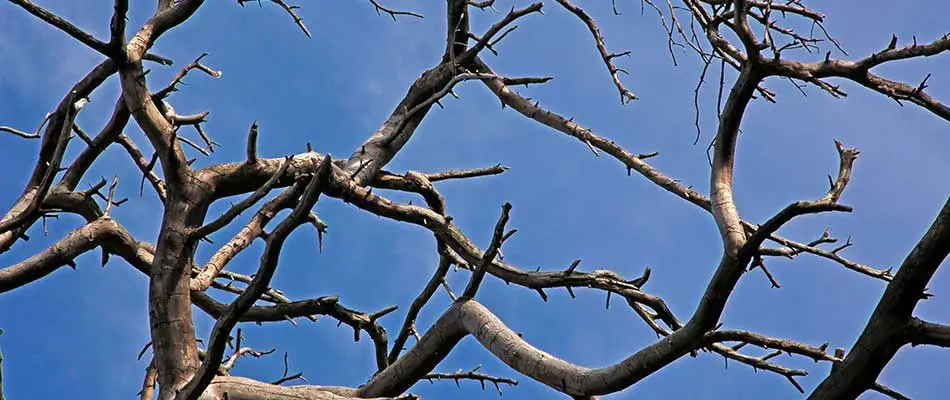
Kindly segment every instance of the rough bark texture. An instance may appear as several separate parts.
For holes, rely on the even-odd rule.
[[[245,160],[193,168],[183,143],[207,155],[216,143],[200,128],[208,113],[180,115],[167,100],[188,73],[222,76],[202,62],[205,54],[184,67],[171,83],[155,91],[148,79],[146,61],[169,65],[171,61],[149,52],[164,34],[189,20],[201,7],[226,7],[197,0],[158,0],[154,14],[129,37],[127,26],[128,0],[115,0],[108,40],[101,40],[29,0],[8,1],[102,55],[103,61],[72,86],[35,134],[0,125],[0,131],[40,140],[36,162],[21,194],[0,221],[0,253],[9,250],[35,223],[58,211],[81,216],[87,223],[29,258],[0,269],[0,294],[40,280],[87,252],[101,249],[104,262],[114,254],[147,277],[152,357],[143,382],[141,398],[168,400],[282,400],[411,399],[410,388],[422,380],[449,379],[515,385],[516,381],[475,371],[433,373],[460,341],[469,336],[514,371],[573,398],[586,400],[625,390],[686,355],[706,351],[783,376],[805,394],[795,378],[806,373],[786,367],[767,357],[742,353],[743,346],[763,348],[832,363],[830,374],[808,395],[809,399],[854,399],[871,389],[899,399],[899,393],[876,382],[901,347],[922,344],[950,348],[950,326],[914,317],[914,311],[935,273],[950,251],[950,199],[895,274],[855,262],[821,246],[835,241],[826,233],[816,241],[798,243],[776,233],[799,215],[852,211],[839,202],[848,185],[859,152],[836,141],[838,172],[823,197],[793,202],[760,225],[745,220],[735,200],[734,178],[743,118],[754,100],[775,102],[775,94],[762,84],[774,77],[814,86],[836,97],[845,94],[827,79],[847,80],[895,100],[913,104],[941,119],[950,121],[950,107],[926,93],[927,84],[898,82],[874,74],[873,67],[950,51],[950,35],[898,48],[896,36],[884,50],[851,61],[828,56],[813,64],[788,57],[796,46],[818,51],[817,38],[776,25],[777,14],[821,26],[825,16],[795,1],[747,0],[683,0],[663,11],[647,0],[660,14],[670,40],[696,52],[707,67],[714,61],[738,73],[734,82],[719,82],[725,96],[711,153],[708,196],[660,171],[646,161],[657,153],[637,154],[518,93],[514,86],[546,83],[548,77],[507,77],[495,72],[481,56],[514,30],[520,18],[540,18],[546,3],[537,2],[499,16],[484,33],[471,32],[472,9],[491,9],[496,1],[446,0],[445,5],[445,49],[437,64],[419,74],[385,121],[343,160],[311,149],[279,159],[257,154],[258,126],[249,128]],[[412,138],[434,105],[465,81],[477,81],[514,112],[575,139],[598,155],[605,154],[660,188],[709,213],[718,230],[723,252],[690,318],[683,323],[662,298],[645,290],[652,270],[630,280],[610,270],[578,271],[579,259],[563,271],[545,272],[522,269],[503,260],[502,246],[514,232],[506,230],[512,205],[505,203],[488,247],[482,250],[446,214],[446,200],[432,182],[501,174],[504,166],[427,174],[414,171],[398,174],[384,170]],[[436,240],[441,263],[410,306],[392,345],[379,320],[397,309],[393,306],[373,313],[347,309],[335,295],[294,301],[271,286],[285,239],[296,229],[310,225],[322,236],[327,226],[312,210],[321,195],[376,215],[429,231]],[[762,259],[803,254],[821,257],[887,285],[883,295],[852,349],[835,351],[748,331],[721,329],[723,312],[745,271],[760,267],[777,287]],[[536,348],[475,299],[481,283],[490,278],[535,291],[547,301],[546,289],[592,288],[622,298],[659,338],[613,365],[594,369],[575,365]],[[327,386],[284,386],[298,374],[271,384],[229,374],[241,356],[267,354],[242,345],[240,322],[277,322],[323,315],[352,327],[357,341],[365,331],[374,345],[376,368],[359,388]],[[115,199],[116,181],[103,181],[84,192],[76,190],[85,175],[112,143],[124,149],[163,203],[160,234],[149,240],[136,239],[109,211],[125,202]],[[555,0],[550,7],[561,7],[585,26],[624,104],[638,97],[622,83],[615,58],[628,53],[611,53],[597,23],[582,6],[566,0]],[[110,119],[93,138],[76,125],[76,118],[94,91],[115,74],[122,89]],[[259,238],[266,243],[255,276],[228,272],[228,264]],[[446,288],[453,301],[432,327],[416,326],[416,319],[438,289]],[[209,341],[198,348],[192,305],[216,320]],[[221,245],[206,238],[256,206],[248,223]],[[461,297],[452,292],[444,278],[452,265],[472,273]],[[420,194],[424,204],[398,203],[373,192],[373,188]],[[236,195],[248,195],[216,219],[206,215],[213,202]],[[149,146],[142,151],[123,131],[132,122],[147,136]],[[368,0],[378,11],[393,17],[420,17],[416,12],[392,10],[376,0]],[[310,37],[296,6],[273,0]],[[75,134],[88,145],[67,165],[66,153]],[[217,246],[208,262],[199,265],[194,256],[200,246]],[[206,148],[181,136],[181,127],[195,127]],[[207,293],[216,290],[238,295],[234,302],[222,303]],[[291,212],[269,231],[264,228],[288,208]]]

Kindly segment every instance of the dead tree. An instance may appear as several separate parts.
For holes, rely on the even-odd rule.
[[[257,153],[259,127],[254,123],[247,134],[246,159],[195,168],[189,152],[209,154],[217,144],[201,127],[209,113],[181,114],[168,100],[186,74],[221,75],[204,63],[204,55],[185,66],[170,84],[158,88],[148,80],[147,62],[158,68],[173,62],[150,51],[164,34],[187,22],[200,7],[227,7],[198,0],[158,0],[154,14],[141,27],[127,27],[128,0],[115,0],[108,39],[96,37],[29,0],[7,1],[101,54],[104,60],[74,85],[34,133],[3,126],[0,130],[41,142],[35,165],[23,191],[0,222],[0,250],[9,250],[39,222],[58,212],[81,216],[87,223],[31,257],[0,269],[0,294],[44,278],[88,251],[101,250],[103,262],[116,255],[147,277],[152,358],[142,390],[142,399],[370,399],[413,398],[406,391],[424,379],[472,379],[497,385],[516,382],[471,371],[434,374],[433,369],[468,335],[517,372],[575,399],[590,399],[627,389],[684,356],[706,352],[781,375],[805,393],[795,378],[806,373],[742,351],[754,346],[834,364],[829,375],[807,396],[811,399],[853,399],[871,389],[899,399],[901,395],[877,383],[878,376],[900,348],[911,343],[950,347],[950,326],[915,318],[914,310],[950,247],[950,200],[939,212],[931,226],[896,271],[876,269],[843,257],[828,232],[813,241],[795,241],[776,233],[799,215],[852,211],[839,201],[850,180],[859,151],[835,140],[840,163],[826,193],[817,199],[795,201],[764,222],[745,220],[734,202],[733,175],[741,123],[752,99],[775,103],[777,94],[763,84],[780,80],[816,87],[835,97],[846,95],[835,82],[849,81],[901,103],[917,106],[950,121],[950,107],[927,94],[928,77],[915,84],[892,80],[874,72],[875,67],[950,51],[950,34],[929,42],[891,38],[880,51],[861,57],[834,57],[838,43],[823,30],[824,15],[796,1],[746,0],[685,0],[663,4],[644,1],[659,14],[671,45],[691,50],[707,66],[719,64],[737,77],[719,82],[722,101],[711,146],[708,195],[673,178],[649,164],[656,153],[637,154],[518,93],[514,86],[546,83],[547,77],[508,77],[493,69],[481,55],[498,52],[521,18],[539,18],[544,7],[563,7],[585,25],[624,104],[638,97],[623,84],[617,58],[629,53],[611,53],[591,14],[568,0],[541,1],[500,14],[478,13],[477,18],[497,18],[484,33],[469,30],[475,9],[494,9],[496,1],[447,0],[445,10],[446,39],[441,62],[420,74],[388,118],[347,157],[335,158],[312,149],[285,157],[267,158]],[[487,248],[482,249],[446,215],[446,200],[433,183],[503,173],[506,167],[398,174],[385,171],[435,105],[464,81],[477,81],[513,111],[578,141],[599,156],[610,157],[670,193],[709,213],[722,240],[721,258],[698,304],[690,314],[675,313],[662,298],[645,289],[652,271],[630,279],[608,270],[581,271],[579,259],[560,272],[526,270],[503,260],[502,245],[515,232],[507,226],[512,205],[504,204]],[[293,301],[271,286],[285,240],[297,227],[310,227],[322,234],[328,225],[312,210],[321,196],[433,233],[441,263],[405,314],[400,330],[391,338],[379,322],[397,307],[369,313],[348,309],[334,295]],[[722,329],[721,317],[743,273],[758,268],[771,277],[765,262],[771,258],[801,255],[823,258],[886,284],[886,290],[851,351],[810,345],[742,330]],[[594,370],[563,361],[532,346],[475,298],[481,282],[493,278],[547,297],[546,290],[588,288],[622,298],[659,339],[616,364]],[[264,354],[243,345],[239,322],[293,321],[324,315],[372,338],[378,370],[359,388],[328,386],[283,386],[293,375],[272,384],[229,375],[240,356]],[[92,165],[112,144],[123,148],[164,205],[158,238],[136,238],[110,213],[123,203],[119,182],[103,180],[84,191],[78,188]],[[122,89],[109,122],[93,137],[74,122],[93,92],[108,79],[118,79]],[[415,319],[435,292],[445,288],[455,299],[432,327],[416,326]],[[228,263],[258,239],[265,243],[256,274],[249,276],[227,271]],[[257,205],[256,211],[239,233],[222,244],[208,238]],[[192,305],[216,319],[208,340],[198,345]],[[455,295],[444,283],[452,265],[471,273],[467,286]],[[373,189],[419,194],[424,204],[395,202],[377,193]],[[133,120],[149,140],[145,151],[122,132]],[[207,215],[212,203],[236,196],[245,196],[221,215]],[[305,34],[311,36],[295,6],[276,0]],[[393,17],[420,17],[370,0],[376,11]],[[202,264],[195,257],[198,246],[217,246],[213,256]],[[825,54],[814,63],[794,60],[795,50]],[[237,295],[230,303],[220,302],[207,293],[211,288]],[[786,22],[813,27],[810,35],[785,26]],[[75,159],[65,159],[68,145],[82,147]],[[201,142],[184,136],[194,128]]]

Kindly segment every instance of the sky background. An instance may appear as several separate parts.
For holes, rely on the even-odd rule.
[[[461,99],[447,99],[430,113],[409,144],[386,169],[397,173],[506,165],[512,169],[501,176],[438,183],[456,223],[478,244],[486,247],[503,201],[514,204],[509,227],[520,230],[504,247],[505,260],[523,269],[561,270],[580,257],[582,271],[609,268],[631,279],[648,265],[654,270],[646,291],[663,297],[681,320],[688,320],[719,259],[721,244],[711,216],[659,188],[606,157],[596,158],[584,144],[500,107],[498,100],[481,84],[469,81],[456,87]],[[211,112],[204,129],[223,147],[198,165],[243,159],[246,130],[255,119],[261,127],[259,154],[276,157],[302,151],[309,140],[316,151],[345,158],[380,125],[420,72],[439,63],[444,44],[443,1],[390,1],[386,5],[424,13],[425,19],[379,17],[367,1],[299,2],[313,38],[308,40],[278,6],[208,2],[188,22],[162,37],[153,52],[176,60],[175,67],[148,66],[151,89],[163,88],[180,68],[205,51],[205,64],[224,72],[219,80],[194,72],[170,101],[180,113]],[[904,105],[844,82],[848,97],[839,101],[812,87],[804,98],[788,81],[770,80],[768,86],[779,93],[779,104],[753,101],[745,118],[737,156],[736,199],[743,218],[761,222],[792,201],[821,197],[838,164],[833,138],[861,150],[851,184],[841,201],[854,207],[854,213],[804,217],[782,229],[782,235],[808,242],[830,225],[835,236],[855,242],[844,254],[854,261],[880,268],[897,267],[935,217],[950,191],[947,123],[914,106]],[[678,50],[674,68],[660,21],[649,8],[642,15],[638,1],[617,1],[622,15],[613,16],[608,0],[577,3],[597,19],[611,51],[633,51],[617,63],[631,73],[621,79],[642,99],[623,107],[583,23],[551,1],[543,14],[527,16],[498,46],[500,56],[483,55],[496,72],[511,76],[554,76],[553,82],[518,91],[637,152],[661,152],[652,165],[708,194],[708,167],[705,150],[715,128],[715,84],[701,91],[701,138],[695,146],[693,92],[702,67],[696,56]],[[78,270],[65,269],[0,297],[5,394],[9,400],[54,398],[113,399],[135,398],[148,360],[134,357],[148,340],[147,279],[117,258],[101,269],[97,251],[78,258]],[[315,208],[330,227],[323,254],[317,253],[315,232],[301,228],[288,239],[273,285],[296,300],[334,294],[349,308],[373,312],[395,303],[402,308],[382,320],[393,339],[409,305],[437,266],[434,242],[429,231],[377,217],[326,197]],[[879,298],[885,285],[817,257],[801,256],[793,261],[774,260],[768,265],[783,287],[773,290],[760,272],[748,273],[740,283],[723,318],[724,326],[834,347],[851,347]],[[605,310],[603,292],[579,289],[573,301],[565,291],[549,291],[547,304],[534,292],[488,278],[477,299],[537,347],[581,366],[600,367],[616,363],[656,339],[650,328],[618,300]],[[31,132],[73,84],[101,59],[96,53],[7,2],[0,9],[0,123]],[[291,371],[301,371],[313,384],[359,386],[375,369],[369,338],[353,343],[351,330],[325,318],[316,323],[244,325],[247,343],[261,349],[277,348],[276,356],[241,361],[233,373],[267,381],[280,377],[284,350],[290,353]],[[801,398],[784,378],[706,354],[684,358],[610,399],[657,398]],[[903,7],[877,0],[861,4],[819,4],[830,30],[854,59],[881,49],[895,33],[903,46],[915,35],[923,43],[944,34],[950,5],[938,0],[918,1]],[[113,213],[140,240],[155,241],[160,220],[155,193],[138,194],[139,172],[122,149],[114,145],[85,177],[83,187],[118,174],[118,196],[131,198]],[[948,390],[950,354],[935,348],[903,348],[880,380],[914,399],[937,399]],[[481,372],[515,378],[521,384],[503,389],[507,398],[560,399],[561,395],[509,369],[471,339],[465,339],[436,370],[445,372],[482,366]],[[0,134],[0,204],[5,210],[20,195],[40,142]],[[878,68],[884,76],[916,82],[931,71],[930,94],[950,102],[950,56],[944,55]],[[97,37],[107,38],[112,3],[57,0],[39,2]],[[39,224],[29,232],[33,239],[0,256],[2,266],[25,259],[82,224],[77,216],[51,221],[46,239]],[[472,382],[422,382],[410,389],[428,399],[494,399],[499,395]],[[120,89],[114,77],[96,91],[77,121],[87,132],[96,133],[108,119]],[[920,304],[915,315],[948,324],[950,277],[941,270],[929,287],[936,297]],[[773,360],[811,372],[799,381],[810,391],[827,373],[829,365],[783,355]],[[264,245],[259,241],[230,264],[230,270],[252,274]],[[440,290],[416,323],[425,330],[451,302]],[[132,2],[129,31],[134,32],[154,9],[154,2]],[[473,32],[482,32],[503,14],[474,11]],[[221,244],[251,216],[250,212],[212,238]],[[205,339],[214,322],[195,309],[198,334]],[[461,291],[469,273],[450,272],[450,284]],[[498,10],[527,6],[527,1],[498,0]],[[148,142],[132,123],[126,131],[141,147]],[[207,246],[197,253],[202,264],[215,249]],[[74,141],[68,155],[77,155],[82,142]],[[390,198],[405,201],[413,197],[386,192]],[[228,204],[224,200],[209,215],[218,215]],[[719,70],[712,68],[707,79],[715,83]]]

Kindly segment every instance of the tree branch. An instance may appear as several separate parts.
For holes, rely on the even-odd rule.
[[[585,23],[592,35],[602,60],[609,72],[614,85],[620,93],[620,99],[622,104],[626,104],[630,101],[637,99],[636,95],[627,89],[620,80],[618,74],[620,72],[627,73],[626,71],[615,66],[613,59],[623,56],[630,55],[629,51],[618,53],[609,53],[604,39],[600,32],[599,28],[593,18],[588,15],[585,11],[566,0],[555,0],[563,7],[574,14]]]
[[[189,400],[196,397],[205,390],[212,380],[220,364],[229,334],[240,318],[266,290],[276,270],[283,243],[292,232],[306,221],[307,216],[319,197],[320,191],[330,173],[330,158],[326,157],[318,168],[318,172],[312,176],[298,203],[287,218],[278,225],[268,237],[258,270],[253,281],[249,285],[217,320],[212,330],[206,357],[195,376],[179,391],[175,398],[182,400]]]
[[[774,59],[763,61],[763,66],[769,75],[785,76],[813,83],[828,90],[828,86],[820,79],[832,77],[845,78],[898,101],[907,100],[924,108],[941,118],[950,121],[950,107],[935,99],[926,93],[926,77],[919,85],[912,85],[883,78],[871,73],[870,69],[890,61],[937,55],[950,50],[950,33],[928,44],[914,44],[896,50],[896,36],[892,39],[891,44],[885,49],[858,61],[849,61],[826,58],[823,62],[809,64],[783,59]]]
[[[430,373],[423,378],[430,381],[437,380],[453,380],[458,386],[460,380],[471,380],[478,381],[484,391],[486,387],[486,382],[492,383],[500,395],[503,395],[499,384],[506,384],[512,386],[517,386],[518,382],[512,379],[493,376],[478,372],[480,366],[468,371],[459,370],[451,373]]]
[[[112,53],[120,56],[124,55],[124,49],[126,42],[126,34],[127,16],[129,9],[129,0],[114,0],[114,10],[110,25],[110,40],[108,47]]]
[[[245,226],[226,243],[220,247],[200,271],[192,280],[190,284],[192,290],[204,291],[211,285],[213,281],[224,269],[229,262],[239,253],[247,248],[256,238],[264,236],[264,226],[280,211],[292,207],[299,196],[299,190],[289,189],[279,194],[263,205]]]
[[[407,312],[402,326],[392,346],[387,358],[389,364],[394,363],[402,352],[409,337],[415,330],[415,325],[416,319],[423,308],[438,289],[441,283],[445,278],[450,266],[452,265],[451,258],[445,254],[446,249],[440,249],[440,260],[435,272],[419,295],[412,302]]]
[[[910,336],[909,342],[913,347],[922,344],[943,347],[950,347],[950,326],[946,325],[928,322],[917,318],[912,318],[909,324]]]
[[[192,231],[190,234],[193,239],[203,238],[231,223],[237,217],[244,211],[251,207],[268,194],[277,182],[287,170],[290,164],[290,156],[285,161],[273,176],[269,179],[249,196],[240,202],[231,207],[223,214],[214,220]]]
[[[874,386],[879,375],[901,347],[908,343],[905,332],[913,323],[912,311],[923,297],[926,286],[950,251],[950,197],[945,204],[928,230],[904,260],[893,280],[889,283],[863,331],[846,357],[810,394],[809,399],[853,399]]]
[[[35,4],[29,0],[8,0],[19,6],[31,14],[69,35],[92,49],[107,57],[111,58],[117,55],[116,49],[111,47],[107,43],[103,42],[55,14]],[[117,4],[117,12],[119,4]]]
[[[483,254],[479,263],[475,265],[475,269],[463,293],[461,298],[474,298],[488,268],[493,262],[497,256],[506,237],[505,232],[505,227],[509,219],[509,214],[512,207],[511,204],[506,202],[502,207],[502,213],[494,228],[492,238],[490,243],[484,254]]]
[[[47,129],[58,128],[58,132],[52,133],[48,131],[44,134],[43,147],[52,147],[47,159],[44,156],[42,147],[37,167],[26,191],[6,216],[0,220],[0,234],[7,233],[31,218],[41,205],[51,187],[55,176],[63,159],[76,116],[84,102],[80,102],[74,90],[64,100],[64,107],[61,113],[57,112],[54,120]],[[49,140],[46,135],[50,135]]]
[[[760,226],[755,231],[747,240],[742,250],[749,255],[755,255],[764,241],[788,222],[794,218],[801,215],[833,211],[851,212],[853,208],[836,203],[850,181],[853,165],[859,153],[855,148],[845,148],[841,142],[834,140],[840,158],[838,178],[831,182],[829,191],[818,200],[810,201],[799,201],[789,205],[776,215]]]
[[[93,163],[122,133],[130,119],[130,113],[121,98],[117,100],[112,116],[110,119],[95,138],[80,154],[67,169],[59,183],[69,190],[74,190]]]
[[[375,397],[367,399],[363,399],[355,395],[355,390],[350,388],[315,386],[308,385],[294,386],[282,386],[265,383],[242,377],[224,376],[217,376],[202,395],[202,399],[215,400],[350,400],[420,400],[417,396],[409,394],[392,397]]]
[[[75,268],[74,259],[80,255],[99,246],[108,241],[118,238],[132,240],[121,226],[111,219],[106,217],[91,222],[71,232],[67,236],[43,251],[23,261],[0,270],[0,293],[6,292],[40,279],[65,265],[69,265]]]
[[[472,299],[463,298],[451,306],[427,332],[412,349],[389,367],[377,374],[365,385],[359,389],[359,397],[386,396],[401,393],[428,374],[451,350],[464,336],[471,335],[488,350],[508,366],[560,392],[575,396],[610,393],[627,386],[632,379],[641,369],[642,358],[634,355],[615,365],[598,369],[589,369],[571,364],[532,346],[484,307]]]

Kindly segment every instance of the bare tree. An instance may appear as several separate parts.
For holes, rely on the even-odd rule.
[[[497,18],[483,33],[470,30],[473,10],[494,8],[496,1],[447,0],[445,10],[446,44],[439,63],[419,75],[387,119],[346,158],[333,158],[314,149],[276,159],[258,154],[259,126],[252,123],[247,134],[245,159],[196,168],[188,153],[211,154],[217,144],[201,127],[209,113],[182,114],[168,100],[187,74],[222,75],[198,56],[165,86],[148,81],[147,63],[169,66],[173,61],[150,52],[163,35],[190,20],[204,0],[158,0],[154,14],[129,37],[129,0],[115,0],[108,40],[98,38],[29,0],[8,1],[101,54],[104,60],[74,85],[34,133],[3,125],[1,131],[42,141],[25,189],[0,222],[0,250],[10,250],[37,223],[60,212],[81,216],[87,223],[33,256],[0,270],[0,292],[7,292],[44,278],[84,253],[100,249],[103,263],[116,255],[147,277],[152,358],[142,386],[142,399],[408,399],[411,386],[425,379],[475,380],[497,386],[517,382],[477,371],[432,372],[463,338],[470,336],[515,371],[576,399],[590,399],[624,390],[686,355],[708,352],[783,376],[802,393],[807,392],[795,379],[806,372],[778,364],[772,357],[785,352],[834,365],[808,399],[853,399],[870,389],[898,399],[901,395],[876,380],[901,347],[908,345],[950,346],[950,326],[915,318],[914,310],[950,249],[950,199],[897,270],[877,269],[845,258],[829,232],[812,241],[795,241],[776,233],[799,215],[852,211],[839,201],[849,183],[859,151],[835,140],[839,164],[825,194],[815,199],[795,201],[761,224],[744,219],[734,199],[733,177],[741,123],[752,99],[775,103],[777,94],[763,84],[786,79],[800,88],[814,86],[837,98],[846,95],[835,81],[849,81],[901,103],[915,104],[941,119],[950,120],[950,107],[927,94],[928,75],[921,82],[905,83],[872,72],[876,67],[950,51],[950,35],[904,44],[895,36],[881,50],[862,57],[833,57],[841,48],[822,26],[826,16],[796,1],[746,0],[686,0],[664,4],[643,1],[657,12],[669,36],[669,48],[687,48],[704,63],[701,86],[711,65],[722,66],[717,129],[711,145],[708,196],[652,167],[648,161],[658,153],[637,154],[518,93],[514,86],[546,83],[549,77],[509,77],[495,71],[481,56],[498,52],[521,18],[536,18],[545,7],[563,7],[585,25],[623,103],[638,97],[623,84],[616,59],[629,53],[611,53],[592,15],[569,0],[538,2],[503,13],[479,13],[478,18]],[[556,272],[532,271],[504,262],[503,245],[516,231],[507,228],[512,205],[504,203],[488,244],[483,250],[446,215],[446,200],[433,183],[504,173],[505,166],[431,173],[391,173],[384,169],[406,145],[430,110],[464,81],[478,81],[513,111],[578,141],[596,155],[611,157],[661,188],[711,214],[723,242],[721,257],[698,304],[686,319],[645,288],[652,270],[631,279],[609,270],[581,271],[579,260]],[[321,196],[345,202],[363,211],[430,231],[436,240],[440,264],[406,312],[393,339],[379,322],[398,308],[363,313],[346,307],[334,295],[293,301],[271,286],[285,241],[299,227],[310,227],[322,235],[328,225],[312,210]],[[817,256],[887,285],[863,332],[849,351],[722,327],[721,317],[743,273],[758,268],[777,286],[765,263],[772,257]],[[549,290],[589,288],[623,299],[659,339],[614,365],[597,369],[583,368],[537,349],[476,300],[480,285],[488,278],[535,291],[546,301]],[[360,387],[282,385],[299,377],[287,374],[271,384],[229,374],[240,357],[267,354],[244,345],[239,323],[313,319],[322,314],[371,337],[375,351],[376,372]],[[135,237],[110,214],[126,201],[118,199],[119,180],[104,180],[83,191],[78,187],[93,164],[114,143],[126,151],[163,204],[160,233],[153,243]],[[115,75],[122,86],[110,120],[92,137],[75,120],[95,90]],[[446,289],[454,302],[431,327],[416,326],[416,318],[435,292]],[[255,275],[227,271],[228,263],[258,239],[265,244]],[[208,340],[199,347],[192,305],[216,320]],[[213,242],[210,237],[256,206],[252,218],[224,243]],[[445,282],[451,266],[471,272],[467,285],[457,293]],[[373,189],[417,194],[425,205],[391,201]],[[145,133],[149,146],[144,150],[122,131],[132,121]],[[311,35],[295,7],[282,0],[270,1],[286,11],[307,37]],[[395,19],[422,17],[369,0],[376,10]],[[235,196],[245,196],[220,215],[207,215],[213,203]],[[812,63],[790,58],[797,50],[824,55]],[[203,264],[196,259],[197,249],[212,245],[214,254]],[[237,296],[227,304],[208,293],[212,289]],[[759,357],[745,351],[750,347],[775,351]],[[81,149],[72,161],[65,159],[70,144]],[[727,70],[737,73],[735,79],[725,80]],[[193,129],[200,141],[185,137]]]

